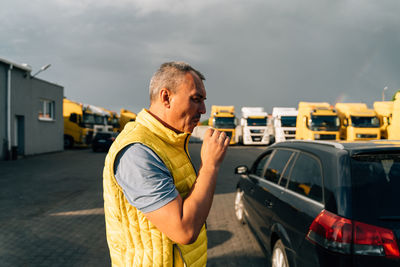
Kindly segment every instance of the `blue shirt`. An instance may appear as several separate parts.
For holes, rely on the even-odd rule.
[[[125,196],[130,204],[145,213],[157,210],[176,198],[179,194],[174,184],[173,178],[168,169],[162,161],[151,149],[144,145],[139,143],[135,143],[124,148],[119,154],[116,159],[114,172],[117,181],[123,190]]]

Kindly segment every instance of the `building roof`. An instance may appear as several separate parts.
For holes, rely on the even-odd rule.
[[[2,62],[8,65],[12,65],[12,66],[26,71],[31,72],[31,70],[32,70],[30,66],[26,64],[21,64],[15,63],[0,57],[0,62]]]

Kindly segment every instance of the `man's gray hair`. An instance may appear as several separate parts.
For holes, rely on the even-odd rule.
[[[186,63],[181,61],[175,61],[163,63],[157,71],[156,71],[151,79],[149,88],[150,96],[150,102],[152,102],[156,99],[160,89],[165,88],[169,89],[171,92],[175,93],[178,86],[180,85],[185,74],[189,72],[194,72],[201,80],[205,80],[204,75]]]

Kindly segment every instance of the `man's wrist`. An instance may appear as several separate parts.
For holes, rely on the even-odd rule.
[[[204,174],[213,175],[217,173],[219,169],[219,167],[215,165],[211,164],[204,164],[206,165],[202,165],[201,170],[200,168],[199,172]]]

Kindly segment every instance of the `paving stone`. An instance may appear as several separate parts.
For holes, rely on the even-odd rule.
[[[94,153],[88,149],[74,149],[61,152],[34,156],[12,161],[0,161],[0,259],[2,267],[21,266],[110,266],[110,259],[106,239],[102,192],[102,175],[105,153]],[[233,166],[244,163],[229,151],[222,166],[218,180],[214,202],[207,221],[209,243],[208,258],[208,266],[266,266],[267,259],[247,226],[239,225],[235,218],[233,204],[236,181],[233,176]],[[197,170],[200,165],[199,153],[201,144],[191,144],[190,149],[193,162]],[[262,150],[245,148],[246,153],[254,157]],[[240,148],[229,148],[233,153]]]

